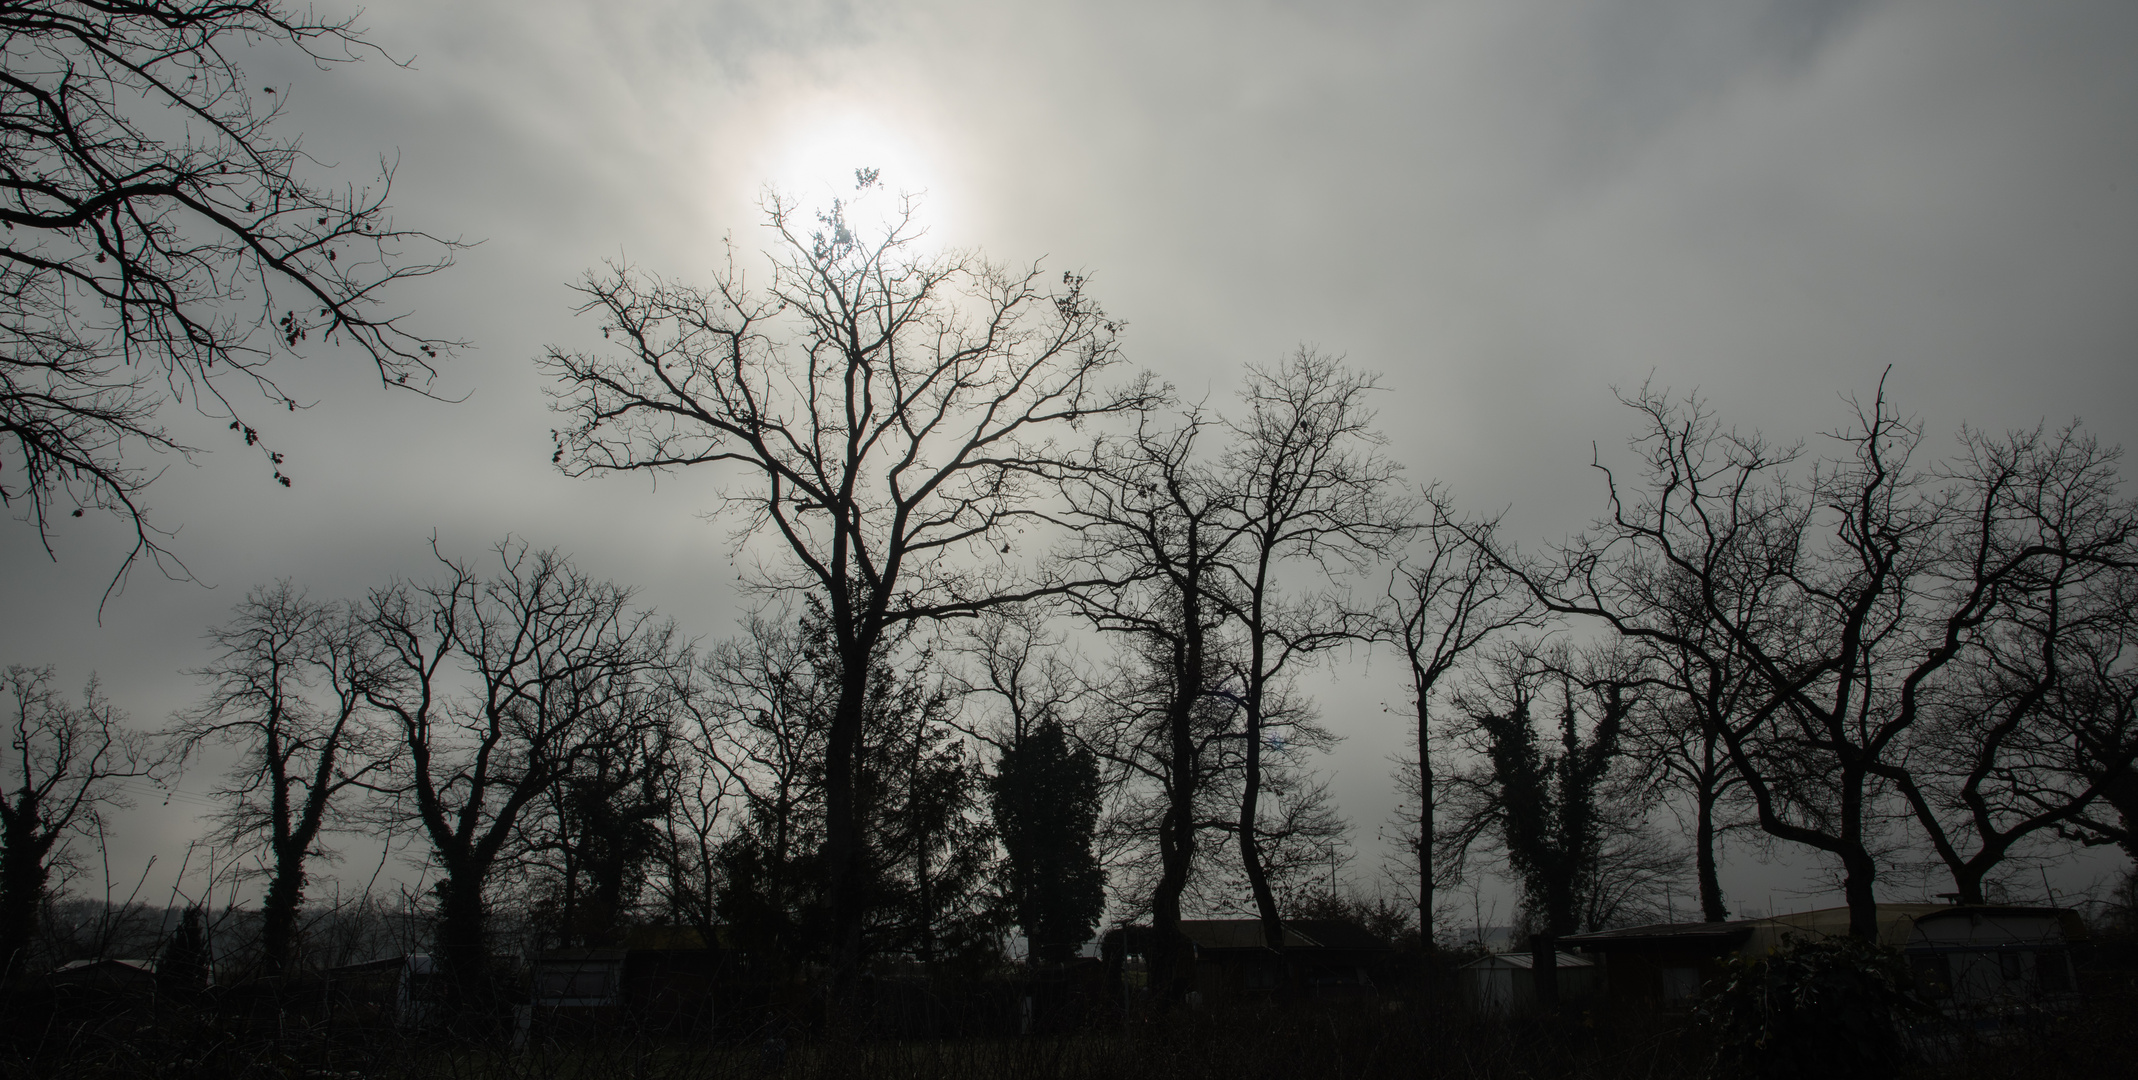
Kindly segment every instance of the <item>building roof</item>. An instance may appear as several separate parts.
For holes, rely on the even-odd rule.
[[[373,960],[337,966],[327,969],[325,973],[328,978],[343,978],[391,972],[397,973],[409,965],[410,957],[405,955],[398,955]]]
[[[574,948],[551,950],[536,955],[533,959],[534,964],[573,964],[622,963],[630,950],[612,947],[597,948]]]
[[[1788,936],[1841,937],[1849,933],[1850,911],[1844,906],[1763,918],[1714,923],[1660,923],[1559,938],[1559,944],[1596,952],[1629,951],[1669,951],[1720,954],[1733,951],[1771,952]],[[2068,914],[2057,908],[1934,904],[1878,904],[1877,911],[1880,942],[1895,946],[1906,946],[1917,937],[1917,924],[1959,917],[1982,917],[2049,916],[2065,922]]]
[[[143,971],[154,971],[154,961],[141,959],[107,958],[77,959],[61,965],[55,970],[63,972],[79,970],[102,965],[116,965]]]
[[[139,959],[102,958],[70,962],[51,972],[50,979],[55,986],[90,987],[144,987],[152,985],[156,978],[154,961]]]
[[[2089,937],[2083,919],[2074,910],[2039,906],[1957,905],[1942,908],[1936,912],[1915,917],[1916,941],[1952,940],[1956,933],[1943,924],[1965,919],[1970,926],[1963,935],[1971,940],[2002,935],[2016,941],[2038,941],[2050,936],[2043,931],[2051,930],[2063,941],[2081,941]]]
[[[1528,970],[1534,966],[1534,953],[1527,951],[1492,954],[1461,966],[1465,969],[1504,969],[1508,968]],[[1561,968],[1587,968],[1595,966],[1593,959],[1576,954],[1557,950],[1555,966]]]
[[[1723,953],[1738,948],[1752,935],[1755,919],[1729,922],[1660,923],[1616,929],[1560,938],[1558,944],[1603,952],[1625,950],[1641,951],[1662,950]]]
[[[1780,933],[1807,934],[1822,937],[1843,937],[1849,934],[1851,914],[1847,907],[1835,907],[1775,916],[1766,919],[1748,921],[1757,928],[1772,928]],[[1953,905],[1938,903],[1934,904],[1876,904],[1880,942],[1891,945],[1903,945],[1911,938],[1917,918],[1952,912]]]

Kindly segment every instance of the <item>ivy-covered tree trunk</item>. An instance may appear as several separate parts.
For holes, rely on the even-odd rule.
[[[262,969],[268,975],[285,975],[295,967],[298,917],[305,881],[301,857],[294,859],[279,859],[262,899],[261,916]]]
[[[1616,668],[1610,657],[1579,661],[1565,650],[1540,651],[1527,648],[1511,650],[1499,659],[1478,697],[1465,702],[1465,711],[1477,730],[1485,760],[1483,772],[1468,781],[1485,799],[1471,810],[1470,831],[1496,824],[1511,868],[1517,874],[1532,921],[1553,938],[1577,933],[1581,928],[1582,897],[1595,880],[1604,839],[1604,823],[1598,811],[1603,785],[1618,757],[1620,732],[1634,701],[1624,685],[1630,673]],[[1538,710],[1555,705],[1556,746],[1548,751],[1539,736]]]
[[[39,832],[34,823],[38,820],[35,798],[25,794],[9,802],[0,819],[0,877],[0,979],[11,979],[24,974],[37,931],[39,909],[48,876],[47,858],[56,836]]]
[[[434,936],[436,962],[455,1005],[475,1007],[488,1001],[490,988],[485,937],[486,913],[481,886],[484,873],[467,867],[452,867],[437,887],[438,913]]]

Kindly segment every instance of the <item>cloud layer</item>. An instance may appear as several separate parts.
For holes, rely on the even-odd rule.
[[[1598,503],[1583,466],[1627,432],[1609,392],[1648,380],[1707,393],[1726,418],[1790,439],[1840,423],[1839,394],[1868,391],[1890,364],[1896,396],[1941,439],[1964,420],[1993,430],[2082,417],[2106,442],[2132,443],[2138,313],[2138,10],[2125,3],[1785,3],[1780,0],[1450,0],[1420,4],[1133,4],[457,3],[393,0],[367,9],[373,39],[410,68],[375,61],[322,73],[264,53],[253,68],[288,94],[290,122],[320,160],[358,170],[382,151],[399,160],[395,205],[401,221],[482,240],[457,269],[401,296],[433,330],[475,343],[440,380],[451,405],[378,390],[355,357],[323,352],[286,363],[285,384],[322,404],[265,433],[288,455],[296,486],[284,492],[240,452],[168,469],[151,496],[206,589],[140,573],[95,623],[120,540],[92,518],[70,524],[54,565],[20,526],[1,532],[0,658],[58,664],[70,682],[99,670],[117,702],[151,724],[192,696],[179,671],[203,661],[197,635],[251,584],[285,575],[329,596],[424,572],[433,529],[448,550],[471,554],[509,533],[575,552],[595,572],[639,585],[696,635],[725,635],[739,609],[725,531],[702,522],[710,480],[572,482],[550,469],[547,404],[529,361],[547,344],[591,345],[565,285],[605,259],[700,280],[735,247],[755,251],[763,185],[829,196],[858,164],[881,166],[890,185],[923,190],[937,241],[1093,273],[1094,291],[1127,322],[1130,354],[1195,396],[1225,402],[1236,369],[1310,342],[1386,375],[1382,419],[1416,481],[1443,478],[1476,507],[1510,506],[1517,533],[1542,540],[1578,527]],[[1401,740],[1380,710],[1386,664],[1327,702],[1340,800],[1367,842],[1394,804],[1385,761]],[[126,822],[129,855],[183,843],[191,822],[164,813]],[[172,414],[173,424],[218,448],[217,425]]]

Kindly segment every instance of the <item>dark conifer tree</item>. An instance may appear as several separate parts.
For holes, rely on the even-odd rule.
[[[1105,874],[1092,848],[1100,807],[1101,781],[1097,760],[1089,749],[1075,744],[1060,722],[1048,717],[1006,750],[986,784],[995,825],[1007,854],[1006,900],[1029,943],[1031,961],[1039,963],[1067,960],[1090,938],[1104,910]]]

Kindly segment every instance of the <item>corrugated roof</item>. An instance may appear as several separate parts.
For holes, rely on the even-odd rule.
[[[1626,938],[1701,936],[1725,936],[1738,932],[1761,920],[1739,920],[1729,922],[1661,923],[1619,928],[1565,937],[1559,940],[1568,943],[1578,942],[1605,941]]]
[[[1741,949],[1755,955],[1771,952],[1786,936],[1841,937],[1849,933],[1850,911],[1844,906],[1762,918],[1715,923],[1659,923],[1564,937],[1559,944],[1600,951],[1654,947]],[[1913,938],[1917,921],[1949,918],[1973,913],[1986,915],[1996,913],[2045,915],[2057,913],[2059,909],[1922,904],[1878,904],[1879,939],[1885,944],[1903,946]]]
[[[1736,947],[1752,935],[1756,921],[1743,920],[1731,922],[1705,923],[1661,923],[1622,928],[1560,938],[1558,944],[1590,950],[1634,949],[1659,946],[1683,950],[1723,952]]]
[[[620,962],[626,958],[628,950],[614,947],[584,947],[552,950],[538,954],[533,958],[535,963]]]
[[[141,959],[111,958],[95,958],[67,962],[56,969],[56,973],[66,973],[104,966],[129,969],[146,973],[154,973],[155,961]]]
[[[1534,963],[1534,954],[1530,952],[1512,952],[1490,955],[1464,965],[1463,968],[1510,968],[1530,970]],[[1558,950],[1555,954],[1557,968],[1585,968],[1595,966],[1591,958]]]
[[[345,977],[399,970],[408,964],[409,957],[402,955],[328,968],[325,974],[330,977]]]

